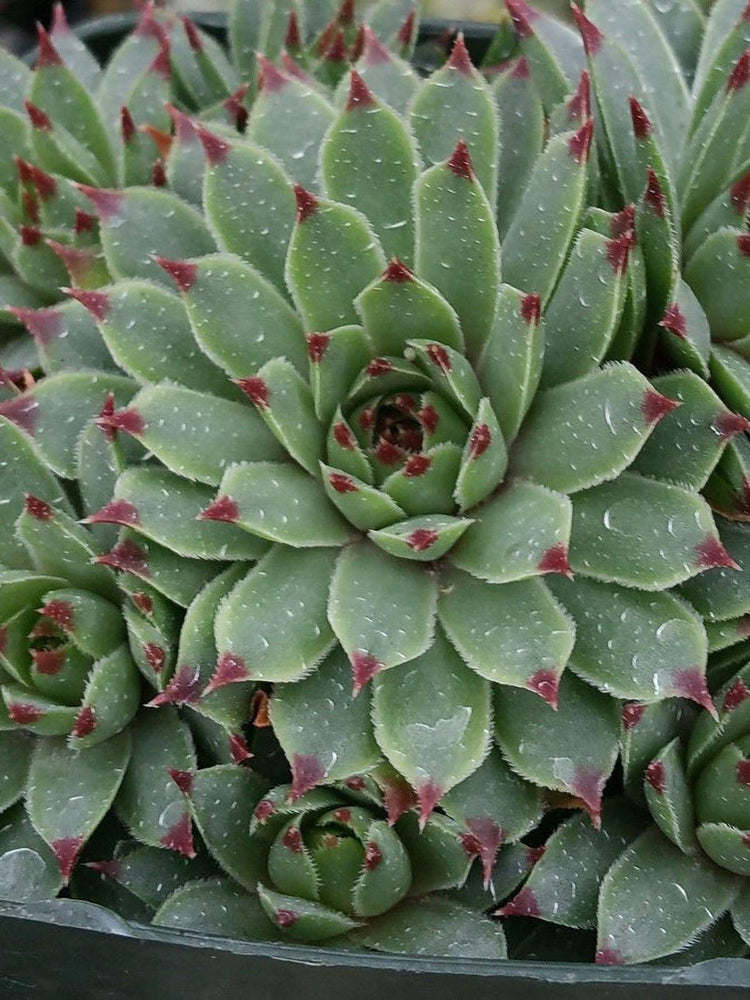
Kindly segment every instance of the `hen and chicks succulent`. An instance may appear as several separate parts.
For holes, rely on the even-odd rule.
[[[66,891],[159,924],[254,938],[338,939],[381,950],[500,957],[533,955],[540,934],[558,924],[557,947],[606,963],[745,954],[749,937],[746,676],[750,608],[749,461],[750,339],[750,7],[734,0],[660,8],[643,0],[573,7],[579,32],[517,0],[507,0],[508,13],[482,73],[459,35],[442,67],[422,76],[407,62],[417,25],[407,5],[381,2],[359,27],[351,4],[302,19],[296,4],[236,3],[230,18],[231,57],[189,22],[171,22],[149,8],[103,74],[59,19],[32,74],[3,56],[10,134],[0,211],[6,313],[34,336],[11,333],[3,348],[0,394],[0,683],[3,690],[0,865],[26,864],[10,889],[26,901]]]

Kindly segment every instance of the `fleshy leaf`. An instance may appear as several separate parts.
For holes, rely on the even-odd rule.
[[[329,651],[334,638],[326,618],[327,590],[325,583],[332,575],[337,553],[331,549],[296,550],[277,545],[236,585],[221,604],[215,620],[216,643],[219,656],[217,668],[209,686],[211,690],[234,680],[255,680],[285,682],[298,680],[312,671]]]
[[[27,734],[17,731],[0,732],[0,750],[4,764],[4,770],[0,778],[0,808],[4,811],[9,808],[24,795],[25,791],[33,747],[33,743]]]
[[[359,690],[378,672],[415,659],[427,651],[432,641],[438,582],[432,574],[416,564],[392,557],[368,542],[360,542],[349,547],[340,554],[332,582],[329,601],[329,620],[352,664],[355,690]],[[368,608],[366,616],[359,612],[364,605]]]
[[[425,562],[439,559],[453,547],[472,522],[466,519],[435,515],[407,519],[396,524],[376,531],[371,531],[367,534],[373,542],[387,553],[402,558]]]
[[[675,739],[661,750],[659,754],[648,765],[644,774],[644,787],[646,800],[651,814],[663,833],[687,855],[694,854],[697,846],[695,838],[695,817],[691,793],[685,771],[684,752],[681,740]]]
[[[351,524],[363,531],[375,530],[391,525],[402,518],[405,513],[395,501],[387,494],[364,482],[321,463],[324,489],[327,497]]]
[[[302,942],[322,941],[344,933],[358,927],[359,923],[340,912],[313,901],[272,891],[262,885],[258,885],[258,897],[265,913],[274,926],[281,929],[286,936]]]
[[[747,233],[737,229],[725,228],[712,235],[692,257],[686,268],[685,277],[706,313],[714,339],[731,342],[748,334],[747,317],[750,312],[750,238]]]
[[[153,919],[154,926],[172,928],[179,931],[191,931],[195,933],[217,935],[240,940],[277,942],[280,937],[259,905],[257,897],[241,890],[231,879],[214,879],[190,882],[173,893],[159,909]]]
[[[405,776],[416,792],[419,803],[421,824],[425,823],[443,794],[470,776],[479,766],[487,755],[490,721],[490,685],[466,667],[442,634],[438,634],[432,646],[408,666],[377,676],[374,681],[373,712],[376,739],[389,761]]]
[[[349,325],[322,333],[308,333],[307,344],[309,362],[310,384],[313,395],[316,416],[322,425],[327,426],[336,411],[337,400],[345,398],[357,377],[365,367],[372,350],[361,326]],[[332,464],[336,464],[331,455],[329,442],[329,454]]]

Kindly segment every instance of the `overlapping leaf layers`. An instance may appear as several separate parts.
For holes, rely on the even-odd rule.
[[[298,99],[309,94],[309,135],[318,135],[330,122],[326,98],[363,50],[364,28],[352,2],[308,4],[287,2],[258,4],[252,0],[233,0],[230,13],[230,55],[207,33],[190,21],[144,5],[136,30],[125,39],[102,70],[87,46],[69,30],[60,4],[50,34],[40,29],[38,62],[33,72],[8,52],[0,51],[0,125],[4,139],[0,159],[0,364],[6,396],[9,382],[28,383],[24,370],[53,370],[73,364],[106,365],[108,361],[77,304],[60,304],[60,286],[96,287],[110,279],[99,249],[96,220],[76,183],[107,187],[167,184],[185,199],[199,203],[203,155],[189,114],[197,114],[230,137],[247,128],[249,110],[258,102],[249,133],[277,132],[278,153],[293,139],[282,123],[283,115],[271,93],[259,94],[259,54],[276,60],[282,53]],[[407,62],[415,41],[419,21],[405,0],[383,0],[366,8],[373,31],[389,45],[402,71],[398,85],[406,97],[416,85]],[[22,323],[29,321],[37,344],[20,334]],[[76,336],[68,339],[65,331],[72,325]],[[70,357],[74,338],[77,354]]]
[[[682,370],[653,380],[663,393],[688,404],[664,420],[635,463],[642,473],[700,487],[716,511],[720,537],[744,571],[717,568],[683,583],[678,592],[705,620],[709,655],[708,682],[716,708],[707,703],[693,727],[694,713],[672,699],[647,705],[638,698],[624,707],[621,747],[627,795],[635,805],[649,805],[657,824],[622,851],[638,830],[638,820],[623,800],[610,802],[603,821],[615,835],[608,841],[592,837],[576,818],[563,825],[549,842],[548,851],[519,895],[499,912],[533,916],[574,928],[596,923],[598,884],[605,878],[598,902],[599,962],[635,962],[674,956],[672,961],[745,954],[748,935],[744,881],[750,856],[744,778],[747,771],[746,670],[750,588],[748,584],[748,457],[750,293],[748,211],[750,197],[750,8],[744,0],[720,0],[716,5],[620,3],[587,0],[584,14],[575,10],[596,107],[599,203],[620,206],[633,202],[637,245],[631,253],[631,293],[644,322],[635,357],[653,371],[676,365]],[[517,112],[562,97],[573,80],[564,32],[519,0],[507,0],[520,45],[522,64],[529,71],[515,98]],[[711,387],[737,415],[719,424],[736,432],[718,463],[709,462],[692,387],[708,400]],[[670,421],[685,437],[657,441]]]

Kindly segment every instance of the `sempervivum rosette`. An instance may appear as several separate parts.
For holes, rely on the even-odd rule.
[[[162,701],[203,704],[232,690],[273,683],[271,718],[293,770],[293,794],[372,769],[384,755],[416,791],[423,823],[444,795],[480,769],[494,737],[508,766],[529,781],[583,802],[595,818],[618,751],[620,698],[649,702],[682,696],[707,705],[705,632],[698,613],[671,589],[715,566],[738,572],[699,493],[729,438],[745,427],[695,374],[682,372],[649,380],[622,357],[635,320],[631,268],[640,266],[631,208],[614,215],[586,210],[592,130],[585,83],[559,116],[574,127],[551,136],[517,200],[497,209],[504,220],[503,267],[495,215],[498,144],[495,102],[459,40],[448,65],[423,84],[411,104],[409,122],[374,95],[358,72],[351,75],[348,100],[321,142],[319,194],[294,183],[263,148],[198,129],[207,158],[203,195],[205,218],[167,191],[85,189],[98,215],[105,259],[118,284],[73,294],[91,311],[117,364],[146,384],[127,406],[101,416],[101,426],[135,437],[153,458],[122,473],[113,500],[91,518],[125,528],[112,558],[129,573],[146,576],[149,547],[200,558],[260,560],[250,571],[237,564],[189,609],[191,628]],[[449,107],[462,139],[439,137]],[[268,70],[267,83],[283,92],[290,78]],[[502,805],[485,816],[502,831]]]

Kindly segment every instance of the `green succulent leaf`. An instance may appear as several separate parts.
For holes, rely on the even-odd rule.
[[[679,735],[684,726],[688,710],[686,702],[676,699],[665,699],[651,704],[631,703],[623,707],[620,743],[625,787],[629,796],[639,803],[645,805],[644,783],[643,778],[646,767],[662,748]]]
[[[572,570],[598,580],[651,591],[668,589],[716,565],[727,565],[727,557],[720,542],[709,508],[698,494],[673,485],[625,472],[617,479],[574,496],[570,559]]]
[[[443,794],[468,777],[481,764],[487,753],[490,721],[490,689],[488,684],[467,668],[444,637],[439,632],[431,647],[409,665],[377,676],[374,681],[373,714],[376,738],[387,758],[409,782],[416,791],[423,823]]]
[[[623,799],[612,799],[603,806],[600,831],[594,828],[588,818],[580,814],[571,817],[558,827],[546,843],[544,853],[534,866],[522,889],[499,913],[505,916],[534,916],[549,922],[575,928],[595,927],[596,923],[598,894],[602,879],[611,865],[643,829],[643,820]]]
[[[35,310],[20,309],[17,314],[35,340],[41,364],[46,374],[86,369],[117,371],[116,366],[92,316],[80,302],[71,301],[48,308]],[[12,301],[17,304],[20,300],[18,292],[13,292]]]
[[[689,261],[685,273],[686,279],[706,313],[714,339],[731,342],[747,335],[750,330],[747,317],[750,313],[750,279],[750,240],[747,233],[738,229],[724,228],[710,236]]]
[[[411,64],[380,43],[374,31],[365,28],[365,41],[363,55],[355,67],[372,92],[384,103],[388,105],[401,115],[406,116],[410,103],[422,83]],[[337,93],[337,103],[341,104],[349,90],[345,84]],[[394,9],[398,4],[386,4]]]
[[[189,791],[189,803],[192,815],[209,852],[225,872],[249,892],[254,893],[258,879],[265,876],[265,847],[262,842],[249,837],[248,831],[254,811],[266,788],[266,783],[250,770],[232,765],[220,765],[215,767],[200,770],[193,776]]]
[[[388,476],[382,483],[382,490],[395,500],[404,511],[414,517],[430,517],[438,514],[451,515],[455,509],[455,486],[461,467],[461,450],[456,444],[445,442],[407,460],[403,466]],[[395,524],[392,529],[401,532],[400,524]],[[446,519],[442,518],[440,523],[446,523]]]
[[[567,672],[562,677],[559,690],[559,707],[556,711],[534,693],[511,687],[495,687],[495,735],[501,750],[513,769],[520,775],[537,784],[573,795],[582,800],[596,823],[600,815],[602,791],[615,763],[618,751],[619,715],[616,702]]]
[[[438,585],[435,576],[423,567],[389,555],[367,541],[350,545],[339,555],[330,590],[328,614],[331,625],[352,664],[356,689],[361,688],[377,672],[414,660],[427,652],[432,644]],[[367,615],[360,614],[362,606],[367,608]]]
[[[363,328],[355,325],[349,325],[322,333],[308,335],[309,374],[316,415],[321,424],[327,426],[336,413],[338,400],[346,397],[351,387],[366,365],[372,351]],[[365,474],[359,478],[366,478],[367,473],[360,462],[359,469]],[[329,440],[328,453],[332,460],[331,441]]]
[[[364,482],[321,463],[321,468],[323,475],[323,487],[329,500],[351,524],[363,531],[375,530],[389,526],[404,517],[405,513],[397,503],[386,493]]]
[[[631,844],[609,870],[602,883],[599,905],[599,952],[601,959],[623,963],[633,963],[653,960],[682,949],[699,933],[708,928],[731,905],[738,892],[737,880],[699,855],[687,857],[657,829],[652,827]]]
[[[679,739],[674,739],[646,767],[644,785],[645,797],[651,814],[664,835],[687,855],[694,855],[697,846],[695,838],[695,812],[685,769],[683,745]]]
[[[337,936],[360,926],[359,922],[354,920],[340,912],[313,901],[276,892],[258,884],[258,898],[265,913],[274,926],[281,929],[287,937],[304,942],[320,941]]]
[[[219,498],[202,516],[220,520],[227,520],[262,538],[299,548],[345,545],[353,536],[352,529],[329,503],[322,485],[295,465],[278,462],[249,462],[230,467],[222,479]]]
[[[748,573],[750,569],[750,541],[747,530],[741,525],[719,518],[717,522],[722,543],[740,567],[722,566],[710,569],[706,573],[684,583],[679,591],[708,621],[722,621],[743,616],[750,611],[750,594],[748,590]]]
[[[56,898],[64,883],[55,854],[34,828],[22,803],[18,803],[5,812],[3,818],[3,827],[0,831],[0,870],[3,880],[3,895],[9,902],[28,903]]]
[[[710,367],[712,378],[726,403],[749,420],[750,410],[750,364],[747,359],[729,348],[714,345],[710,362]]]
[[[46,739],[36,744],[30,766],[26,796],[28,815],[36,830],[52,848],[63,878],[67,882],[82,848],[106,814],[120,787],[131,756],[131,741],[129,733],[123,733],[96,746],[79,752],[72,752],[62,739]]]
[[[454,889],[465,884],[474,860],[473,856],[468,853],[462,841],[461,826],[452,819],[439,813],[434,813],[422,824],[414,811],[408,811],[397,820],[395,828],[412,861],[413,877],[410,894],[417,897],[435,891]]]
[[[220,605],[215,622],[216,643],[219,654],[218,666],[212,682],[212,687],[219,687],[230,672],[232,680],[254,680],[284,682],[300,680],[317,666],[330,649],[334,638],[326,617],[328,590],[326,583],[332,576],[337,555],[335,549],[317,548],[298,550],[276,545],[232,590]]]
[[[281,937],[268,920],[256,897],[242,890],[231,879],[213,879],[191,882],[181,887],[169,897],[157,911],[153,919],[154,926],[251,941],[278,941]]]
[[[394,556],[424,562],[433,561],[442,557],[454,546],[472,522],[468,519],[434,515],[407,519],[390,527],[368,532],[369,538],[380,548]]]
[[[0,750],[4,764],[4,770],[0,779],[0,808],[3,812],[13,806],[24,794],[34,745],[31,738],[25,732],[15,731],[0,731]]]
[[[567,497],[530,482],[519,481],[512,484],[473,513],[475,520],[451,555],[451,563],[480,579],[492,583],[508,583],[551,572],[567,572],[567,551],[571,521],[571,503]]]
[[[450,571],[442,576],[438,613],[441,624],[449,638],[469,667],[492,682],[535,690],[548,700],[555,701],[560,678],[572,651],[576,633],[575,626],[541,580],[529,579],[500,585],[490,584],[458,571]]]

